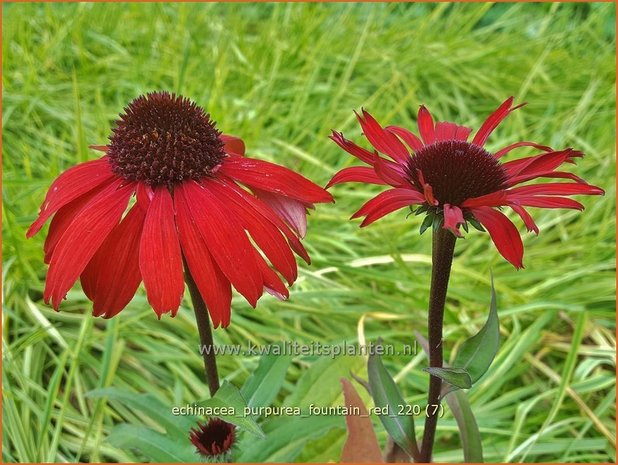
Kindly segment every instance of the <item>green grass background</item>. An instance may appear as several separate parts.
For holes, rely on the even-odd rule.
[[[530,104],[513,114],[490,138],[490,149],[523,139],[560,147],[573,146],[587,153],[574,171],[608,191],[605,197],[584,198],[585,212],[534,210],[541,235],[524,234],[526,268],[517,272],[497,254],[487,235],[474,231],[458,242],[446,314],[446,349],[449,353],[481,326],[488,310],[490,269],[495,275],[502,335],[501,348],[491,370],[468,393],[480,427],[487,461],[534,462],[592,462],[615,461],[615,6],[609,4],[3,4],[3,33],[3,461],[143,461],[139,451],[116,448],[106,440],[115,423],[154,424],[148,417],[117,402],[91,399],[84,395],[92,389],[111,386],[130,392],[149,392],[171,407],[207,397],[192,312],[186,301],[176,318],[157,319],[141,291],[120,316],[109,321],[90,318],[91,305],[76,285],[57,314],[41,301],[46,268],[41,260],[44,232],[30,241],[24,237],[52,180],[67,167],[97,156],[87,145],[105,143],[114,119],[128,101],[146,91],[165,89],[182,93],[208,109],[223,131],[244,137],[250,156],[271,160],[297,170],[322,185],[337,170],[355,162],[327,139],[330,128],[343,130],[349,138],[362,139],[351,110],[364,106],[383,123],[413,127],[418,104],[425,103],[436,116],[476,127],[509,94]],[[302,266],[288,303],[264,297],[255,311],[235,295],[231,327],[215,333],[217,343],[263,344],[280,340],[333,343],[383,337],[387,342],[412,343],[414,329],[425,334],[429,276],[430,234],[418,235],[420,220],[398,212],[363,230],[347,218],[380,187],[347,184],[333,189],[337,204],[319,206],[311,216],[306,244],[313,258],[312,266]],[[366,376],[361,357],[326,359],[296,357],[274,405],[314,402],[322,406],[341,403],[339,379],[351,371]],[[342,418],[328,424],[289,423],[294,430],[307,428],[307,435],[292,447],[273,436],[263,444],[263,460],[337,461],[345,435]],[[422,354],[412,358],[388,357],[384,360],[410,403],[423,403],[427,381]],[[455,421],[448,413],[439,423],[435,460],[462,461]],[[257,357],[222,357],[219,361],[221,375],[239,386],[253,372]],[[276,418],[264,427],[276,430]],[[523,149],[512,157],[533,153]]]

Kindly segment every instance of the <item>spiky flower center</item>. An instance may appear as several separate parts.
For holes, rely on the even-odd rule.
[[[453,205],[459,205],[467,199],[485,195],[506,188],[507,175],[503,167],[493,155],[481,147],[464,141],[449,140],[434,143],[426,146],[414,155],[408,165],[408,170],[411,182],[422,191],[423,187],[419,174],[419,170],[427,184],[431,185],[434,196],[442,205],[446,203]]]
[[[208,424],[198,424],[198,427],[191,430],[190,439],[200,454],[206,457],[213,457],[228,452],[235,442],[235,427],[229,423],[217,418],[209,419]]]
[[[154,92],[138,97],[128,104],[116,122],[107,152],[114,172],[125,179],[143,182],[152,186],[165,185],[170,186],[188,179],[199,180],[211,174],[213,169],[222,162],[225,155],[220,137],[221,133],[205,111],[187,98],[166,92]]]

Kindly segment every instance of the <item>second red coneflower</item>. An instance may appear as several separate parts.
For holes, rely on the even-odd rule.
[[[570,148],[558,150],[529,141],[518,142],[491,153],[483,147],[493,131],[511,112],[523,105],[513,106],[512,96],[489,116],[469,142],[472,129],[449,122],[436,122],[424,106],[420,107],[417,121],[420,138],[405,128],[394,126],[382,127],[366,110],[357,116],[364,133],[376,151],[370,151],[362,148],[344,137],[342,133],[333,131],[331,138],[342,148],[370,166],[345,168],[334,176],[327,187],[343,182],[359,182],[392,186],[368,202],[352,217],[365,217],[360,226],[366,226],[394,211],[409,206],[419,206],[418,213],[427,212],[426,226],[433,224],[447,229],[457,236],[461,236],[460,226],[467,230],[467,223],[480,224],[487,230],[501,255],[519,269],[523,266],[523,245],[517,228],[498,208],[509,207],[520,216],[528,230],[538,233],[538,228],[526,207],[584,209],[582,204],[567,197],[579,194],[598,195],[603,193],[602,189],[588,184],[576,175],[558,169],[563,163],[574,163],[575,159],[583,156],[582,152]],[[515,149],[528,146],[542,151],[538,155],[502,163],[500,158]],[[541,178],[564,179],[574,181],[565,183],[546,182],[529,185],[520,185]],[[388,158],[384,158],[377,153],[385,154]]]
[[[167,92],[156,92],[134,99],[117,122],[108,145],[93,147],[106,153],[102,158],[77,165],[61,174],[50,187],[37,218],[28,231],[28,237],[36,234],[47,220],[53,216],[45,246],[45,261],[50,264],[43,298],[57,309],[76,280],[80,279],[85,293],[94,303],[94,315],[109,318],[120,312],[132,298],[140,283],[144,282],[149,302],[159,317],[165,313],[176,314],[184,292],[183,260],[209,310],[214,326],[229,325],[232,285],[254,307],[264,289],[279,298],[288,297],[287,288],[259,251],[291,286],[298,274],[293,250],[308,263],[310,258],[299,240],[306,233],[306,210],[321,202],[332,202],[331,195],[301,175],[276,164],[244,157],[245,146],[241,139],[220,133],[204,110],[187,99]]]

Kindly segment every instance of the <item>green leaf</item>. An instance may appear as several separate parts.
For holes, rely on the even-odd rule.
[[[496,296],[492,276],[491,283],[491,298],[490,309],[487,321],[481,330],[475,335],[464,342],[460,348],[452,366],[466,370],[470,376],[471,382],[474,383],[480,379],[490,366],[497,352],[499,345],[499,323],[496,305]]]
[[[472,382],[470,376],[466,370],[461,368],[450,368],[429,367],[422,369],[425,371],[440,378],[450,384],[460,389],[468,389],[472,386]]]
[[[286,356],[264,355],[250,378],[245,383],[241,389],[241,394],[247,401],[248,407],[259,407],[268,406],[273,402],[283,383],[289,366],[293,356]]]
[[[445,398],[446,401],[457,423],[463,448],[464,458],[464,463],[482,463],[483,459],[482,444],[479,429],[465,392],[461,391],[457,391]]]
[[[244,410],[247,405],[239,390],[235,386],[225,380],[213,398],[198,402],[197,405],[203,407],[220,408],[224,407],[233,409],[234,415],[213,415],[254,434],[262,438],[266,436],[252,417],[245,414]]]
[[[373,353],[369,355],[368,364],[368,376],[372,397],[376,407],[386,409],[389,415],[378,415],[384,427],[393,440],[410,456],[416,458],[419,454],[415,432],[414,420],[412,415],[400,415],[400,409],[406,404],[396,384],[384,366],[379,355]]]
[[[113,428],[107,440],[114,446],[120,448],[136,448],[149,459],[149,462],[158,463],[197,463],[201,461],[199,456],[195,452],[194,448],[190,442],[187,434],[184,441],[179,441],[163,434],[154,431],[146,427],[126,424],[122,424]]]
[[[462,391],[457,391],[447,397],[447,392],[443,390],[441,397],[445,399],[457,423],[463,448],[464,458],[464,462],[469,463],[482,463],[483,459],[482,446],[480,434],[476,421],[468,400],[466,393]],[[428,341],[419,333],[415,330],[415,336],[428,358]]]
[[[180,415],[176,415],[172,414],[171,406],[165,404],[160,400],[151,394],[141,394],[124,391],[117,388],[109,387],[89,391],[85,397],[95,398],[106,397],[110,400],[119,402],[131,408],[141,411],[146,414],[154,421],[165,429],[168,435],[177,438],[186,438],[191,427],[195,425],[196,418],[192,416]]]
[[[435,218],[435,214],[433,212],[429,212],[425,217],[420,227],[419,233],[422,234],[430,227],[431,227],[433,223]]]

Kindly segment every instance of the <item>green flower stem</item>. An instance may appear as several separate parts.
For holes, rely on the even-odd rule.
[[[432,271],[428,318],[429,367],[443,367],[443,354],[442,339],[444,310],[447,291],[456,240],[456,236],[448,230],[440,227],[433,232],[432,251]],[[430,376],[426,419],[420,454],[420,463],[431,463],[433,447],[439,412],[440,396],[442,384],[441,379],[435,376]]]
[[[214,344],[208,311],[205,303],[190,272],[188,267],[185,261],[185,280],[188,286],[193,306],[199,333],[204,364],[206,379],[209,389],[211,397],[217,392],[220,386],[216,361],[216,356],[214,350]]]

